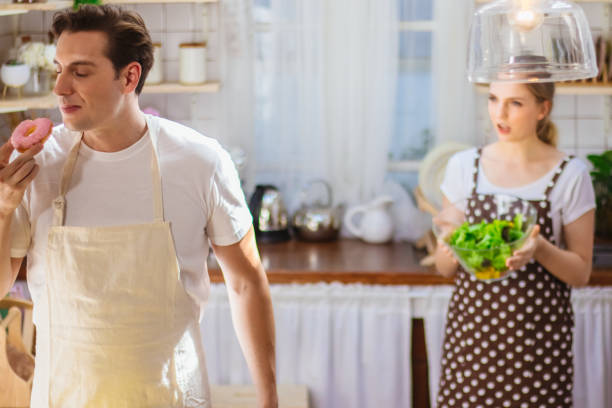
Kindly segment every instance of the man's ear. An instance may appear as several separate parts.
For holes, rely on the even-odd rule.
[[[135,91],[140,79],[142,72],[141,65],[137,62],[131,62],[125,67],[121,71],[120,77],[123,88],[124,93],[129,93]]]

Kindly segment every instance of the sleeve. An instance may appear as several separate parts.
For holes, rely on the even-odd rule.
[[[219,158],[211,182],[209,198],[209,215],[206,230],[208,236],[213,244],[223,246],[231,245],[241,240],[252,226],[252,218],[244,197],[237,171],[228,153],[220,148]]]
[[[576,173],[571,179],[569,185],[564,190],[562,209],[562,215],[563,225],[569,224],[576,220],[590,210],[596,207],[595,195],[590,175],[587,166],[580,162],[581,166]]]
[[[22,203],[14,213],[11,225],[11,258],[21,258],[25,257],[30,246],[31,238],[31,231],[29,219],[27,212]]]
[[[440,189],[444,196],[452,203],[457,202],[468,197],[472,186],[472,182],[467,183],[465,172],[465,163],[462,163],[462,157],[466,158],[465,152],[461,152],[454,155],[449,159],[445,169],[444,177]]]

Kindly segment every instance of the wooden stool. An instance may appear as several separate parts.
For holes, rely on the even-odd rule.
[[[212,402],[214,408],[251,408],[256,406],[256,395],[254,386],[250,385],[211,385]],[[303,385],[278,385],[277,387],[279,402],[279,408],[309,408],[307,387]]]

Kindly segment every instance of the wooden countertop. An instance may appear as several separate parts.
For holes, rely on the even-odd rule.
[[[453,284],[454,280],[442,277],[432,268],[424,267],[419,264],[419,260],[426,256],[424,252],[415,249],[410,243],[394,243],[381,245],[367,244],[357,240],[342,240],[326,243],[309,243],[292,240],[287,242],[271,244],[258,244],[262,261],[270,282],[278,284],[297,283],[333,282],[396,285],[430,285]],[[595,268],[592,273],[589,286],[612,286],[612,268]],[[213,256],[209,263],[209,271],[211,282],[219,283],[223,282],[223,277]]]

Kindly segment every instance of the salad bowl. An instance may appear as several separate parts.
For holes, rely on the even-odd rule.
[[[461,200],[444,209],[434,218],[433,233],[448,246],[457,260],[465,270],[479,280],[488,281],[494,281],[507,277],[510,271],[506,264],[506,260],[525,243],[537,221],[537,210],[530,202],[516,197],[500,194],[488,195],[486,205],[489,209],[479,221],[472,216],[467,216],[468,200]]]

